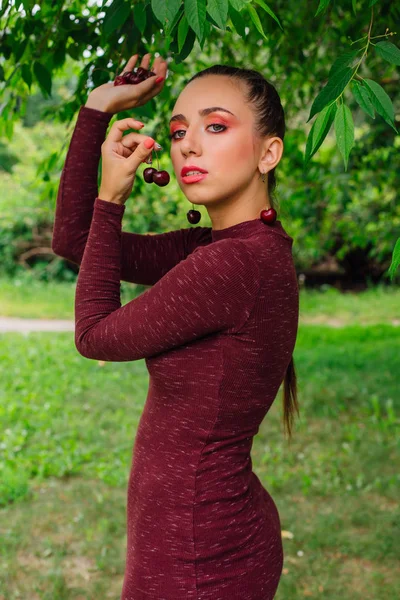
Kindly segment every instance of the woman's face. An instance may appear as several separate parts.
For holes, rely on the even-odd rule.
[[[226,76],[211,75],[191,81],[180,94],[174,107],[170,124],[171,144],[171,158],[176,176],[180,187],[190,202],[207,206],[233,205],[254,187],[259,185],[259,172],[258,168],[261,144],[253,134],[254,117],[249,105],[245,103],[242,90]],[[207,175],[198,182],[190,183],[181,178],[182,167],[192,165],[207,170]],[[226,111],[208,110],[213,107],[221,107]]]

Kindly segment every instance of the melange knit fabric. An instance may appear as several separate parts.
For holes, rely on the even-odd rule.
[[[121,232],[125,207],[98,198],[98,165],[111,114],[81,106],[67,155],[59,187],[53,236],[53,251],[80,266],[75,295],[75,346],[86,359],[122,362],[144,359],[149,373],[149,388],[134,441],[127,495],[127,543],[125,573],[120,600],[271,600],[274,596],[282,573],[283,555],[280,517],[274,501],[252,469],[251,451],[253,440],[280,387],[295,346],[298,324],[299,303],[298,284],[292,256],[292,240],[278,219],[272,226],[254,218],[220,230],[196,226],[155,235]],[[120,298],[120,280],[152,286],[122,307]]]

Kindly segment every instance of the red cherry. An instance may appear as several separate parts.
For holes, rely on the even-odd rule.
[[[136,73],[138,76],[145,77],[147,76],[148,70],[142,67],[138,67]]]
[[[135,85],[143,81],[143,78],[137,74],[133,73],[132,72],[129,76],[129,83]]]
[[[199,222],[201,217],[201,213],[197,210],[193,210],[193,209],[188,211],[187,216],[188,221],[192,224],[195,224]]]
[[[153,174],[153,182],[155,183],[159,186],[164,186],[168,184],[170,180],[170,177],[168,172],[164,170],[160,170]]]
[[[149,183],[153,183],[153,178],[154,174],[158,171],[156,169],[152,167],[147,167],[149,168],[144,169],[143,173],[143,177],[146,182]]]
[[[122,76],[117,76],[115,80],[114,81],[114,86],[125,85],[127,83],[124,77]]]
[[[277,215],[276,211],[272,207],[266,210],[262,210],[260,214],[260,217],[263,222],[267,224],[271,224],[275,222]]]

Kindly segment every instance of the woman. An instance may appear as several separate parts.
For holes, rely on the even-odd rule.
[[[298,410],[293,357],[298,325],[298,286],[291,251],[293,241],[278,220],[264,222],[259,216],[271,206],[270,191],[274,184],[274,170],[283,153],[284,113],[275,89],[257,72],[219,65],[196,74],[181,91],[171,115],[171,161],[181,189],[192,205],[206,205],[213,227],[190,227],[152,236],[121,232],[121,222],[137,168],[151,156],[154,139],[134,131],[123,137],[123,131],[142,127],[134,118],[115,121],[105,142],[106,127],[114,113],[145,103],[162,89],[160,78],[166,75],[167,63],[159,56],[151,68],[157,75],[137,85],[113,86],[113,82],[96,88],[80,110],[64,167],[58,196],[53,241],[54,252],[80,265],[75,302],[75,344],[81,355],[91,359],[120,362],[144,359],[150,375],[148,394],[135,439],[127,500],[127,556],[121,600],[268,600],[274,597],[282,571],[283,555],[280,520],[276,505],[252,469],[251,450],[253,440],[284,379],[284,418],[289,432],[294,409]],[[120,280],[152,286],[134,300],[121,307]],[[207,172],[201,177],[181,175],[184,166]],[[100,151],[102,155],[102,177],[99,193],[96,185]],[[138,58],[130,58],[125,70],[132,70]],[[140,64],[147,69],[151,60],[148,53]]]

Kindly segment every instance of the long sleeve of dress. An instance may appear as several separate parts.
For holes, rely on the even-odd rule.
[[[82,106],[79,112],[62,171],[57,197],[55,219],[53,231],[52,248],[56,254],[80,265],[84,251],[93,215],[94,202],[98,193],[98,168],[101,155],[101,146],[105,138],[108,125],[113,114]],[[211,242],[211,227],[190,227],[154,235],[122,232],[121,244],[121,280],[146,285],[152,285],[189,254],[199,245],[205,245]]]
[[[198,248],[166,273],[158,282],[135,299],[122,306],[120,301],[121,241],[121,222],[126,207],[95,198],[93,217],[77,281],[75,301],[75,345],[80,354],[86,358],[109,361],[132,361],[150,357],[215,332],[236,332],[246,322],[254,305],[259,285],[259,269],[251,252],[240,240],[226,239]]]

